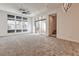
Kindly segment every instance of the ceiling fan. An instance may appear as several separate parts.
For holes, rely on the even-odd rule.
[[[20,8],[19,11],[23,14],[30,15],[32,13],[28,10],[27,10]]]

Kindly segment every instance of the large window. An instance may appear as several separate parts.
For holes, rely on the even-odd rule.
[[[8,21],[8,33],[21,32],[27,32],[28,30],[28,19],[25,17],[17,16],[11,15],[7,15]]]

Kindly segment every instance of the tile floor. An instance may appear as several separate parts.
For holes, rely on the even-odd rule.
[[[78,56],[79,54],[79,43],[72,42],[59,39],[54,38],[52,37],[48,37],[41,35],[36,35],[30,34],[26,35],[28,34],[25,34],[21,35],[16,35],[12,36],[0,37],[0,56]]]

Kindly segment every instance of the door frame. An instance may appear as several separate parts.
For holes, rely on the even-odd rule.
[[[49,14],[48,17],[48,36],[52,36],[53,34],[52,35],[51,30],[50,25],[51,27],[50,20],[50,16],[53,17],[55,17],[55,23],[56,21],[55,26],[56,26],[55,29],[56,27],[56,32],[55,37],[57,37],[57,13],[52,13],[54,14]]]

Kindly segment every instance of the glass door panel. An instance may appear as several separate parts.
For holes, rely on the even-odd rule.
[[[35,32],[38,33],[46,33],[46,20],[42,20],[38,21],[35,21]]]

